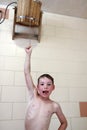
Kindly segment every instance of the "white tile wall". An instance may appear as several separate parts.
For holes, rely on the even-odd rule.
[[[7,71],[3,70],[5,71],[0,71],[0,78],[1,76],[0,81],[0,85],[13,85],[14,83],[14,72],[12,71]]]
[[[10,120],[6,121],[1,121],[0,124],[0,130],[7,130],[5,129],[10,130],[24,130],[24,121],[22,120]]]
[[[22,86],[26,85],[25,81],[24,72],[15,72],[15,85]]]
[[[4,64],[5,68],[5,70],[16,70],[23,71],[23,68],[24,58],[16,57],[6,57],[5,60]]]
[[[1,89],[2,89],[0,85],[0,103],[1,101]]]
[[[25,117],[25,115],[26,103],[13,103],[13,117],[14,121],[16,119],[24,119]],[[20,110],[21,110],[21,111],[20,112]]]
[[[57,85],[55,89],[52,93],[51,98],[58,102],[61,101],[65,101],[63,102],[68,101],[69,101],[69,97],[68,88],[62,88],[64,87],[60,88],[61,87],[57,88]]]
[[[11,120],[12,118],[12,104],[10,103],[0,103],[0,120]]]
[[[15,56],[15,50],[16,46],[11,44],[7,45],[9,44],[5,45],[7,44],[1,44],[0,47],[0,55],[3,56]]]
[[[80,130],[84,130],[82,129],[86,130],[87,128],[87,118],[72,118],[71,121],[72,126],[72,130],[76,130],[74,129]]]
[[[87,101],[87,87],[85,88],[81,88],[83,87],[79,88],[79,91],[78,88],[70,88],[70,101],[76,101],[77,102],[82,101],[84,101],[82,102]]]
[[[25,88],[23,87],[11,87],[13,86],[10,87],[6,86],[8,87],[3,87],[2,90],[2,94],[1,101],[4,102],[25,102]]]
[[[80,117],[80,115],[79,104],[75,102],[73,103],[74,102],[68,103],[64,102],[66,103],[60,103],[61,106],[64,113],[67,117]]]

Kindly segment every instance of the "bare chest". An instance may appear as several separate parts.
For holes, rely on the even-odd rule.
[[[49,121],[53,113],[53,106],[51,102],[45,102],[38,100],[32,100],[29,104],[27,108],[27,111],[26,116],[28,120],[33,119],[39,119],[37,120],[41,119],[39,120],[43,119],[41,120],[45,121],[43,120],[47,121],[48,120]]]
[[[52,114],[53,113],[51,104],[47,104],[42,102],[33,101],[28,105],[27,112],[27,118],[30,119],[34,119],[32,118],[36,119],[34,118],[41,118],[39,119],[43,118],[47,118],[50,119],[50,118]]]
[[[53,108],[51,103],[47,103],[36,100],[34,100],[30,102],[27,109],[25,121],[26,127],[29,128],[25,130],[33,130],[31,129],[38,130],[48,130],[50,122],[51,117],[53,113]]]

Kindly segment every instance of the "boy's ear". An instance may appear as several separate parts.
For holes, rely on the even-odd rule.
[[[39,89],[39,85],[37,83],[37,88],[36,86],[37,90]]]
[[[53,91],[55,89],[55,85],[53,85]]]
[[[38,85],[37,83],[37,87],[38,89]]]

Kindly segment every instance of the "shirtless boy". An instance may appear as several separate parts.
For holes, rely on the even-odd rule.
[[[63,113],[59,104],[54,101],[50,99],[50,95],[55,88],[54,81],[54,79],[48,74],[44,74],[38,78],[37,88],[36,86],[35,88],[35,86],[32,79],[31,74],[30,62],[31,58],[32,47],[30,47],[25,49],[26,53],[26,55],[24,67],[25,80],[26,80],[27,87],[29,91],[29,95],[30,99],[27,109],[25,119],[25,130],[48,130],[49,128],[50,121],[53,114],[55,113],[57,116],[60,122],[60,127],[59,125],[58,130],[66,130],[67,125],[67,121]]]

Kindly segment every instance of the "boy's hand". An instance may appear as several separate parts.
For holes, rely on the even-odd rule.
[[[27,54],[31,54],[32,50],[32,47],[30,45],[27,49],[26,47],[25,50]]]

